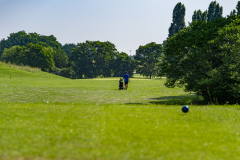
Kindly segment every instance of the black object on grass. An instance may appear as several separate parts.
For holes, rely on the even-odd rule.
[[[189,111],[189,107],[186,105],[185,104],[182,108],[182,110],[185,114],[186,113]]]

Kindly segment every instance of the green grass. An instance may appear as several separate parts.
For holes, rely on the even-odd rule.
[[[69,159],[73,160],[78,159],[88,160],[95,159],[100,160],[109,159],[113,160],[132,159],[223,159],[239,159],[240,155],[240,123],[240,105],[228,105],[222,106],[207,105],[203,106],[197,105],[191,105],[191,101],[195,98],[194,94],[185,93],[182,88],[171,89],[164,87],[165,78],[152,80],[146,79],[131,79],[129,86],[129,90],[118,90],[118,78],[104,78],[85,80],[73,80],[42,72],[32,73],[0,65],[0,159],[6,160],[13,159],[33,159],[37,160],[52,159]],[[186,114],[181,113],[181,106],[187,103],[190,107],[190,112]]]

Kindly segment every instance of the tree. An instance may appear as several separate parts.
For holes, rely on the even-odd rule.
[[[219,3],[215,2],[217,1],[212,1],[209,6],[208,11],[207,17],[207,21],[211,21],[218,18],[222,17],[223,11],[223,7],[220,7]]]
[[[223,13],[223,7],[219,5],[219,2],[218,4],[217,2],[216,7],[214,15],[214,19],[221,18]]]
[[[28,65],[32,67],[36,67],[40,68],[44,71],[46,71],[48,72],[53,70],[54,66],[54,61],[52,55],[52,49],[50,48],[44,47],[40,45],[36,44],[29,43],[27,46],[14,46],[9,49],[5,49],[1,57],[1,60],[19,65],[23,64],[24,65]]]
[[[133,59],[127,54],[123,52],[116,54],[116,59],[114,63],[114,75],[112,76],[116,77],[120,76],[121,78],[125,72],[128,71],[129,76],[131,77],[133,76],[133,72],[135,68],[135,66],[134,59]]]
[[[69,78],[74,79],[76,78],[76,74],[73,69],[72,66],[70,67],[62,68],[60,73],[60,77],[61,76]]]
[[[240,45],[239,41],[240,37],[238,33],[240,19],[237,17],[230,17],[228,18],[219,18],[209,22],[201,21],[195,21],[188,27],[182,30],[167,41],[163,61],[161,65],[162,70],[161,72],[161,76],[166,76],[167,80],[165,84],[168,87],[173,87],[177,86],[186,88],[185,91],[192,91],[204,97],[205,102],[224,104],[228,102],[232,104],[240,102],[240,97],[239,93],[240,87],[240,55],[239,57],[240,49]]]
[[[202,16],[203,12],[202,14],[201,10],[196,11],[195,9],[193,16],[192,17],[192,21],[199,20],[197,21],[202,20]]]
[[[174,35],[174,34],[179,32],[179,31],[185,27],[185,10],[186,10],[184,5],[182,3],[178,3],[175,7],[173,11],[173,19],[172,17],[173,23],[172,21],[171,25],[169,29],[169,33],[168,36],[169,38]]]
[[[207,16],[208,12],[206,11],[205,10],[202,14],[202,21],[207,21]]]
[[[162,57],[163,48],[161,44],[157,44],[154,42],[152,42],[144,46],[140,46],[136,51],[136,55],[134,58],[136,61],[136,63],[139,67],[139,73],[145,76],[150,76],[150,80],[151,79],[153,75],[154,76],[158,74],[159,70],[159,68],[157,67],[160,61],[161,55]]]
[[[77,47],[77,45],[72,43],[68,44],[65,44],[62,48],[68,56],[70,56],[72,49]]]
[[[231,11],[229,16],[236,16],[237,14],[236,10],[234,9],[235,10]]]
[[[96,72],[94,64],[94,58],[93,58],[95,54],[96,54],[94,48],[89,44],[91,43],[87,41],[86,43],[78,43],[77,46],[79,47],[71,49],[73,50],[70,56],[70,60],[73,64],[73,70],[74,70],[76,74],[76,78],[92,78],[96,77]]]
[[[55,63],[55,66],[58,68],[62,68],[67,67],[68,63],[68,57],[64,51],[65,50],[60,49],[52,51],[53,59]]]
[[[237,15],[240,15],[240,2],[239,0],[236,7],[237,13]]]
[[[199,20],[206,21],[207,19],[207,13],[209,12],[205,11],[203,12],[200,10],[196,11],[195,9],[193,16],[192,17],[192,21],[198,20],[199,22]]]
[[[116,57],[117,53],[118,53],[114,44],[110,42],[106,41],[108,42],[92,41],[94,42],[87,41],[91,46],[95,53],[93,58],[94,60],[94,65],[96,69],[97,75],[98,76],[102,75],[102,76],[106,77],[110,77],[113,75],[114,69],[113,71],[114,64]]]
[[[240,15],[240,1],[238,1],[236,8],[237,9],[235,9],[232,11],[231,11],[229,16],[227,17],[232,16]]]
[[[77,78],[93,78],[99,76],[109,77],[113,76],[116,69],[115,68],[115,64],[118,54],[115,45],[110,42],[91,41],[87,41],[83,43],[78,43],[77,48],[73,48],[70,57],[70,61],[73,65],[73,68],[77,76]]]
[[[27,46],[29,43],[42,45],[42,46],[46,47],[50,47],[54,49],[55,50],[60,49],[62,46],[53,35],[48,36],[40,35],[36,33],[30,33],[28,34],[24,31],[20,31],[16,33],[11,33],[9,37],[6,39],[2,39],[0,42],[0,56],[5,48],[10,48],[13,46],[17,46],[15,45],[22,46]]]
[[[10,48],[8,49],[9,48],[5,48],[2,55],[1,56],[1,61],[7,62],[11,62],[11,63],[15,62],[17,64],[21,63],[16,61],[21,58],[17,57],[20,55],[21,55],[23,48],[22,48],[18,46],[14,46]],[[19,54],[16,54],[17,53]]]

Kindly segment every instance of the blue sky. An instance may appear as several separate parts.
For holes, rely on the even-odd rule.
[[[166,38],[168,34],[168,29],[172,21],[172,15],[173,9],[178,2],[182,2],[186,8],[186,12],[185,21],[187,25],[191,20],[194,10],[200,9],[203,11],[207,10],[209,5],[212,0],[201,0],[196,1],[192,0],[164,0],[96,0],[0,0],[0,19],[1,23],[0,32],[0,39],[6,38],[11,33],[25,30],[27,33],[32,32],[36,32],[43,35],[54,35],[60,43],[64,44],[67,43],[79,43],[87,41],[85,40],[97,41],[109,41],[115,44],[118,51],[130,54],[129,50],[132,50],[131,54],[134,54],[136,49],[141,45],[145,45],[151,42],[162,43]],[[226,16],[236,7],[238,1],[230,0],[219,0],[217,1],[223,8],[223,15]]]

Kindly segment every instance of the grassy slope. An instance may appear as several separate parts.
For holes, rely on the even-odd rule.
[[[156,80],[132,79],[129,90],[117,90],[118,80],[114,78],[83,80],[71,80],[43,72],[37,73],[31,73],[20,71],[6,67],[0,66],[0,81],[1,85],[0,98],[0,159],[119,159],[238,159],[240,155],[240,149],[239,145],[240,140],[239,113],[238,106],[190,106],[190,112],[186,115],[181,112],[181,105],[169,105],[175,103],[179,104],[184,103],[189,103],[194,96],[183,92],[182,89],[168,89],[163,86],[164,79]],[[13,76],[11,81],[9,75]]]
[[[0,65],[0,81],[1,85],[0,92],[0,102],[29,103],[53,102],[66,103],[85,103],[110,104],[123,104],[127,103],[132,104],[139,103],[146,104],[150,103],[171,104],[185,104],[190,103],[194,95],[187,94],[181,89],[167,89],[163,84],[165,80],[163,79],[159,80],[139,79],[132,79],[130,85],[128,92],[124,90],[118,91],[118,78],[90,79],[92,80],[72,80],[44,72],[36,73],[31,73],[23,71],[19,71]]]

